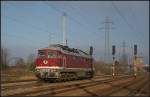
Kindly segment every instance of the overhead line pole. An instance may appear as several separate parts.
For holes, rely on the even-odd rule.
[[[111,24],[113,24],[113,22],[108,18],[110,17],[106,17],[105,20],[104,24],[105,28],[104,26],[105,32],[105,47],[104,58],[104,62],[107,62],[105,63],[110,62],[110,54],[111,56],[110,51],[110,29],[113,29],[111,28]]]

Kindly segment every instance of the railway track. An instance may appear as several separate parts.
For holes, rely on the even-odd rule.
[[[32,96],[39,95],[37,96],[48,95],[53,95],[66,92],[69,91],[78,89],[80,87],[88,87],[93,86],[98,84],[102,84],[103,82],[112,81],[112,80],[110,77],[109,79],[97,80],[91,80],[90,82],[78,83],[64,86],[60,87],[59,88],[55,87],[50,88],[51,91],[48,90],[50,89],[48,89],[41,91],[36,92],[28,94],[26,95],[30,96]]]
[[[2,86],[2,94],[7,95],[19,94],[18,93],[17,91],[19,91],[20,93],[24,92],[22,93],[26,92],[30,92],[34,90],[47,88],[57,86],[55,87],[63,85],[69,85],[75,83],[82,83],[84,81],[85,82],[90,80],[79,80],[75,81],[70,81],[58,83],[51,83],[39,82],[39,84],[35,84],[35,85],[30,83],[30,85],[27,81],[26,84],[27,85],[20,84],[21,83],[23,82],[20,82],[19,84],[18,83],[15,84],[13,82],[13,86],[12,83],[6,83],[8,84],[3,85]],[[17,84],[18,84],[18,85],[19,86],[15,85]],[[31,87],[26,87],[29,86]],[[12,85],[8,85],[10,84]]]
[[[43,92],[51,90],[56,90],[60,92],[61,89],[64,90],[64,88],[69,88],[74,86],[87,85],[87,84],[92,85],[97,84],[101,82],[103,83],[105,81],[112,80],[112,78],[106,78],[102,80],[101,76],[99,79],[95,78],[97,79],[87,80],[71,81],[68,83],[69,82],[57,83],[50,84],[48,83],[44,83],[43,85],[31,86],[29,87],[31,88],[24,88],[23,86],[20,88],[13,90],[15,89],[8,90],[10,89],[3,91],[2,89],[2,94],[5,95],[9,96],[10,95],[33,95],[39,93],[44,94],[40,92]],[[119,77],[118,79],[121,78],[123,77]],[[59,90],[56,89],[60,88],[59,89]]]
[[[24,95],[29,96],[40,96],[42,95],[53,96],[57,95],[55,96],[67,95],[67,93],[71,93],[71,91],[75,92],[76,91],[83,90],[85,91],[77,94],[82,95],[89,95],[96,96],[101,95],[99,96],[106,95],[117,95],[118,90],[121,94],[120,90],[121,90],[123,94],[123,89],[124,91],[128,91],[126,95],[133,95],[138,94],[136,93],[142,90],[137,90],[134,88],[127,88],[130,86],[135,84],[136,88],[139,89],[142,85],[146,84],[146,80],[142,81],[144,82],[138,85],[135,83],[137,83],[139,79],[143,79],[141,78],[136,78],[136,79],[131,76],[128,75],[124,76],[117,76],[117,77],[113,79],[111,76],[107,75],[108,76],[96,76],[96,77],[89,80],[90,79],[82,80],[71,81],[56,83],[48,83],[38,82],[36,81],[32,83],[27,82],[23,84],[18,84],[18,86],[9,85],[7,85],[11,83],[9,83],[2,86],[2,90],[1,94],[4,96],[9,96],[13,95],[18,96]],[[98,90],[100,89],[94,90],[96,89],[92,87],[97,87],[101,86],[101,88],[104,84],[106,86],[109,88],[102,89]],[[95,91],[102,91],[103,89],[103,92],[99,94],[92,92]],[[120,81],[123,83],[115,84],[114,83],[114,82],[118,82]],[[122,82],[122,80],[131,79],[133,80],[128,80],[124,82]],[[129,92],[130,89],[130,94]],[[22,81],[21,83],[23,83]],[[91,87],[91,91],[90,89]],[[86,90],[86,94],[85,92]],[[123,85],[120,85],[121,84]]]
[[[43,84],[41,83],[36,80],[35,81],[33,80],[34,81],[30,81],[24,82],[26,81],[15,83],[6,83],[1,85],[1,90],[3,91],[12,89],[16,89],[22,87],[26,88],[27,87],[34,86],[35,84],[35,86]]]
[[[128,87],[128,88],[132,90],[126,95],[129,96],[133,96],[139,93],[140,93],[140,91],[143,87],[146,83],[147,85],[148,79],[145,79],[140,82],[136,84],[134,83],[133,85]],[[141,87],[142,87],[142,88],[141,89]]]
[[[138,96],[147,96],[144,94],[150,94],[149,89],[149,84],[147,83],[143,86],[142,90],[141,88],[140,91],[135,95]]]
[[[33,79],[31,80],[25,80],[11,81],[3,81],[1,85],[2,89],[1,87],[2,90],[9,89],[18,88],[22,86],[26,86],[24,85],[29,86],[29,85],[32,86],[33,85],[34,87],[34,83],[36,85],[41,85],[38,83],[42,83],[43,82],[37,79]],[[96,78],[112,77],[110,76],[112,75],[104,75],[102,76],[95,76],[94,80]],[[47,82],[48,82],[48,81],[47,80]],[[45,82],[44,81],[44,83],[45,83]]]
[[[101,83],[97,84],[95,83],[94,85],[94,82],[92,86],[92,84],[84,86],[82,85],[77,86],[76,90],[75,88],[66,90],[67,91],[62,91],[56,92],[52,94],[52,92],[50,95],[50,93],[46,95],[53,96],[63,96],[67,95],[74,96],[80,95],[81,96],[86,96],[84,95],[89,96],[110,96],[114,93],[119,92],[120,94],[120,90],[125,89],[123,88],[128,89],[129,92],[128,86],[132,85],[134,83],[136,85],[135,83],[140,79],[143,79],[143,77],[142,77],[137,79],[133,78],[130,78],[130,80],[128,79],[123,79],[111,81],[106,81],[103,85],[102,83],[100,84]],[[120,96],[124,95],[123,92]],[[78,93],[79,94],[74,94],[74,93]],[[137,87],[134,88],[138,89]],[[133,89],[134,91],[136,90],[134,89]],[[115,81],[115,86],[114,84]],[[115,96],[117,95],[112,95]],[[139,87],[141,87],[140,85]],[[131,92],[133,92],[132,90]]]
[[[36,81],[38,79],[29,79],[25,80],[19,80],[7,81],[1,81],[1,85],[2,84],[15,83],[25,82]]]
[[[115,81],[123,80],[121,79],[123,78],[127,78],[125,77],[119,77],[121,78],[113,79],[109,79],[100,81],[96,80],[98,81],[94,81],[90,83],[80,84],[76,84],[78,85],[71,87],[73,88],[62,89],[64,90],[59,90],[55,91],[55,95],[54,92],[46,94],[47,97],[47,95],[50,96],[54,96],[52,95],[58,96],[63,95],[60,93],[63,93],[73,91],[73,92],[80,89],[81,90],[83,90],[87,92],[85,93],[91,94],[87,96],[99,96],[89,91],[88,91],[89,90],[85,88],[87,88],[94,87],[98,85],[101,85]],[[87,94],[82,95],[82,92],[81,94],[82,96],[87,95]]]
[[[111,87],[106,90],[106,92],[101,93],[102,97],[103,95],[112,96],[116,96],[117,94],[118,93],[119,93],[121,97],[121,95],[131,96],[130,93],[133,93],[135,90],[136,89],[140,89],[136,86],[135,86],[133,85],[139,85],[137,83],[137,82],[142,79],[144,78],[142,77],[140,78],[134,79],[126,82],[124,83],[120,83],[122,84],[118,83],[118,84],[108,83]],[[129,87],[132,86],[132,88],[134,86],[134,87],[134,89],[132,89]],[[126,92],[123,91],[127,90],[126,91]],[[142,87],[141,85],[140,88]],[[132,95],[133,96],[136,94]],[[145,80],[144,81],[145,83]]]
[[[35,86],[36,86],[44,84],[45,82],[44,83],[38,80],[38,79],[35,79],[31,80],[25,80],[11,81],[6,81],[2,83],[1,88],[2,86],[1,90],[14,89],[22,87],[26,88],[24,87]],[[101,78],[111,77],[113,75],[102,75],[104,76],[100,75],[97,75],[92,79]],[[66,81],[69,82],[71,81]],[[76,81],[75,79],[74,81]]]

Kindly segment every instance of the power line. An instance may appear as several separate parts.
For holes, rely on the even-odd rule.
[[[104,26],[105,32],[105,47],[104,58],[104,62],[109,63],[110,61],[110,54],[111,56],[110,49],[110,29],[113,29],[111,28],[111,24],[113,24],[113,22],[108,18],[110,17],[106,17],[105,20],[105,22],[103,22],[105,27]],[[102,27],[102,29],[103,29],[103,28]]]
[[[38,31],[41,30],[42,32],[46,32],[46,33],[49,32],[49,31],[43,29],[38,27],[31,24],[28,24],[28,23],[16,19],[11,17],[5,16],[6,18],[16,22],[35,29],[38,30]],[[51,32],[50,33],[51,33]],[[42,34],[43,35],[43,34]]]
[[[60,9],[53,7],[55,6],[49,5],[50,4],[43,2],[54,10],[58,12],[59,13],[61,13],[61,16],[64,12],[65,14],[65,11],[61,11]],[[69,15],[68,16],[68,17],[77,23],[81,25],[83,24],[81,23]]]
[[[96,25],[92,25],[93,24],[89,23],[86,21],[86,25],[87,24],[91,24],[87,26],[91,28],[91,26],[92,26],[94,29]],[[85,19],[86,17],[80,14],[79,13],[78,11],[78,15],[83,18]],[[72,6],[70,6],[71,9],[76,10],[76,8]],[[80,11],[80,13],[81,13],[81,12]]]
[[[83,27],[85,28],[85,31],[86,29],[89,33],[89,30],[88,29],[92,27],[89,27],[88,25],[88,27],[84,24],[78,21],[78,20],[71,16],[72,15],[67,14],[68,18],[73,21],[77,23]],[[44,2],[44,3],[59,13],[63,14],[65,11],[61,11],[61,10],[51,5],[49,5],[49,4]],[[93,33],[93,30],[92,31]],[[90,31],[90,33],[91,33],[91,32]]]
[[[138,23],[137,20],[138,20],[136,16],[133,11],[133,8],[130,6],[129,5],[130,9],[131,14],[132,12],[132,17],[134,17],[136,23]]]
[[[127,20],[124,16],[123,14],[122,16],[122,14],[118,8],[117,5],[116,6],[113,2],[111,3],[114,8],[119,15],[121,16],[124,21],[128,26],[130,29],[134,31],[134,28],[133,27]]]
[[[127,42],[123,41],[122,46],[122,64],[127,65],[128,60],[127,59],[128,56],[126,54],[126,46],[127,48],[126,43]]]
[[[112,5],[116,11],[122,18],[128,26],[133,32],[136,32],[140,33],[139,30],[136,31],[133,27],[127,20],[124,16],[124,14],[123,16],[121,12],[118,8],[117,5],[115,5],[112,1]],[[130,8],[131,12],[133,17],[136,19],[136,24],[137,22],[137,18],[136,17],[133,13],[131,6]]]
[[[46,30],[44,32],[49,32],[49,35],[48,36],[50,35],[50,37],[49,37],[49,44],[52,44],[52,39],[51,38],[54,37],[52,36],[52,33]],[[42,28],[40,28],[33,25],[31,23],[30,26],[32,26],[33,28],[36,28],[36,29],[41,30]],[[15,21],[18,22],[16,19],[13,18],[10,18]],[[23,24],[26,24],[25,22],[22,22]],[[12,6],[18,8],[18,7],[15,6]],[[24,16],[21,16],[21,17],[24,17]],[[35,16],[34,19],[35,19]],[[24,7],[23,7],[24,8]],[[31,11],[31,10],[30,11]],[[29,16],[29,15],[28,15]],[[32,18],[32,17],[31,17]],[[20,21],[19,21],[20,22]],[[27,24],[28,25],[28,24]],[[44,29],[43,29],[44,30]]]
[[[11,19],[11,20],[22,24],[32,28],[32,27],[37,30],[41,30],[43,33],[43,31],[47,33],[48,32],[50,31],[48,31],[43,29],[33,25],[25,22],[23,21],[21,21],[17,19],[7,16],[5,16],[6,18]]]
[[[35,43],[36,42],[37,43],[37,41],[32,39],[27,38],[19,36],[7,34],[8,37],[13,37],[11,38],[19,39],[27,41],[29,41],[29,44],[31,42]],[[38,42],[38,43],[43,44],[46,42]]]
[[[25,25],[29,27],[32,27],[37,30],[41,30],[41,29],[32,25],[29,25],[24,22],[23,22],[11,17],[5,16],[6,18],[15,22]],[[19,37],[21,36],[17,37],[19,36],[13,36],[14,37],[23,39],[27,40],[29,40],[23,37]],[[11,36],[12,37],[12,35],[8,35]],[[42,31],[43,31],[43,30],[42,29]]]

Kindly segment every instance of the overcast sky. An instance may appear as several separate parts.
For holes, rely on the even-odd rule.
[[[126,43],[126,52],[131,58],[133,45],[136,44],[138,45],[138,55],[142,55],[144,58],[145,64],[149,64],[149,1],[69,1],[36,1],[3,1],[1,4],[1,37],[2,47],[7,47],[10,51],[10,57],[21,57],[26,58],[30,53],[36,54],[39,48],[47,47],[49,43],[62,43],[62,16],[63,12],[67,12],[67,30],[68,46],[81,49],[85,51],[88,50],[91,45],[94,47],[94,58],[102,60],[104,59],[105,39],[105,30],[99,29],[105,26],[103,23],[108,16],[113,23],[111,26],[115,29],[110,30],[110,45],[116,45],[117,49],[117,56],[122,53],[122,42],[125,41]]]

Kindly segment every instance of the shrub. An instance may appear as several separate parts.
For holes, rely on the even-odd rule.
[[[34,63],[32,63],[28,64],[28,66],[29,70],[34,72],[35,71],[35,67]]]
[[[1,63],[0,69],[3,69],[1,70],[8,68],[8,65],[2,64]]]

